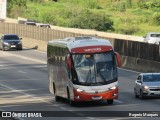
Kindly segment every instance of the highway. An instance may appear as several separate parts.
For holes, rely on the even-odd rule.
[[[130,119],[135,120],[158,119],[160,118],[140,117],[115,117],[102,117],[99,115],[101,111],[106,113],[112,111],[121,111],[125,113],[125,111],[130,111],[133,113],[137,111],[155,111],[160,112],[160,99],[152,98],[148,98],[143,100],[135,98],[133,90],[134,85],[134,81],[135,81],[139,73],[137,72],[127,70],[123,69],[118,69],[119,77],[119,99],[115,100],[113,105],[108,105],[106,101],[96,102],[90,102],[82,103],[76,106],[72,107],[64,100],[59,102],[55,102],[54,97],[50,95],[48,87],[48,80],[46,60],[46,53],[31,49],[24,48],[24,50],[20,51],[0,51],[0,97],[0,110],[5,111],[40,111],[38,112],[45,111],[57,111],[64,112],[64,114],[66,110],[70,115],[73,115],[73,117],[63,117],[63,112],[61,116],[55,117],[31,118],[21,118],[19,119],[26,120],[64,120],[62,119],[69,120],[104,120],[108,119],[113,120],[125,120]],[[93,114],[88,116],[89,113],[83,111],[96,111],[90,114]]]

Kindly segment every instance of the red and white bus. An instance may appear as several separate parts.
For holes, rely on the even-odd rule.
[[[97,37],[90,37],[73,37],[57,40],[49,41],[47,47],[47,59],[49,82],[49,88],[51,93],[55,96],[55,100],[58,101],[60,97],[68,99],[69,103],[73,105],[78,102],[87,101],[107,100],[108,104],[113,104],[113,100],[118,98],[118,79],[117,66],[121,65],[120,57],[118,53],[114,51],[112,46],[109,40],[96,38]]]

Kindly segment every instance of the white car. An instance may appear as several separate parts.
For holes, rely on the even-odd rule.
[[[144,36],[144,41],[150,43],[155,44],[159,44],[160,42],[160,32],[149,32],[149,34],[148,32],[146,36]]]
[[[160,73],[141,73],[138,77],[135,82],[134,93],[136,98],[141,97],[139,98],[150,97],[160,97]]]

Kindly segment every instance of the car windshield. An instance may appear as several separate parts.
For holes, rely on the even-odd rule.
[[[160,75],[144,75],[143,78],[143,82],[160,82]]]
[[[109,52],[107,53],[89,54],[76,54],[72,55],[74,63],[74,67],[77,75],[77,83],[83,85],[94,85],[107,84],[115,80],[117,80],[117,71],[115,59],[114,54],[113,52]]]
[[[160,34],[152,34],[149,36],[154,37],[159,37],[160,39]]]
[[[4,38],[4,40],[19,40],[19,37],[16,35],[5,35]]]

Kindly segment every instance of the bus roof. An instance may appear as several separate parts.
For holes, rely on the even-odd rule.
[[[105,46],[112,47],[112,46],[109,40],[105,39],[102,39],[94,37],[86,36],[88,37],[84,36],[86,37],[80,36],[82,37],[70,37],[63,39],[56,40],[52,40],[48,42],[48,45],[54,45],[55,47],[55,45],[59,46],[57,45],[61,46],[68,47],[68,48],[71,52],[71,49],[83,47],[96,46]]]

